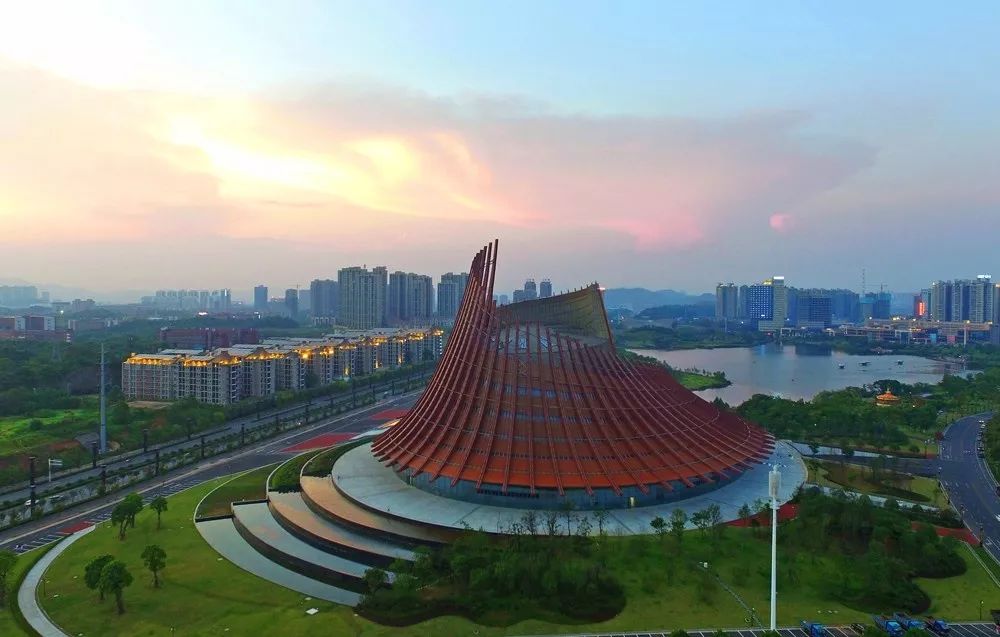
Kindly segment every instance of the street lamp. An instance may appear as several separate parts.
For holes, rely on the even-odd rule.
[[[776,463],[769,474],[769,495],[771,500],[772,518],[771,564],[770,601],[770,630],[776,631],[776,615],[777,611],[776,596],[777,561],[776,557],[777,539],[777,524],[778,494],[780,487],[780,474]]]

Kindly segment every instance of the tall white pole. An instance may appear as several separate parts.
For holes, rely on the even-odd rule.
[[[100,452],[104,455],[107,451],[106,411],[106,399],[105,394],[106,390],[105,367],[105,347],[103,342],[101,348],[100,379],[100,429],[99,436]]]
[[[776,592],[777,576],[777,533],[778,511],[778,493],[780,486],[780,474],[775,464],[769,474],[769,493],[771,501],[772,518],[771,527],[772,534],[771,541],[771,565],[770,610],[770,630],[776,630],[777,608]]]

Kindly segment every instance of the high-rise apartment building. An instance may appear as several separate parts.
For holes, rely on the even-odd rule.
[[[293,318],[297,316],[299,311],[299,307],[298,290],[294,288],[288,288],[285,292],[285,311]]]
[[[310,289],[311,313],[313,317],[323,317],[327,318],[336,316],[339,304],[339,285],[336,280],[328,279],[316,279],[311,282]]]
[[[342,269],[338,272],[339,296],[338,323],[353,329],[371,329],[386,326],[386,309],[388,278],[387,269],[383,266],[375,267],[370,270],[356,266]]]
[[[538,291],[539,298],[548,298],[552,296],[552,285],[550,280],[546,278],[547,279],[543,279],[539,285],[539,293]]]
[[[538,298],[537,286],[534,279],[526,279],[523,289],[523,300],[533,300]]]
[[[254,310],[258,312],[265,312],[268,308],[268,287],[265,285],[258,285],[254,287]]]
[[[969,282],[969,310],[967,320],[974,323],[983,323],[992,321],[994,313],[994,288],[991,275],[986,274],[977,276],[975,280]]]
[[[951,321],[953,314],[952,308],[953,294],[953,282],[940,280],[933,283],[930,288],[929,311],[929,318],[933,321]]]
[[[451,272],[441,275],[437,291],[437,313],[440,318],[454,318],[461,303],[464,296],[469,276],[468,272],[457,274]]]
[[[929,303],[929,318],[934,321],[953,322],[968,321],[974,323],[983,323],[992,321],[995,317],[997,295],[995,286],[990,275],[980,275],[971,280],[937,281],[931,285]]]
[[[397,271],[389,276],[388,298],[387,313],[389,322],[393,324],[406,323],[427,323],[431,317],[433,312],[434,289],[432,280],[429,276]]]
[[[718,283],[716,290],[716,301],[715,318],[720,320],[725,319],[736,319],[739,315],[739,289],[735,284],[731,283],[726,284]]]

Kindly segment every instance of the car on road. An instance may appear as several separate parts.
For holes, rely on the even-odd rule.
[[[998,521],[1000,521],[1000,514],[997,514],[995,517],[997,520]]]
[[[866,626],[861,623],[857,622],[850,624],[850,628],[858,635],[862,635],[865,631]]]
[[[979,419],[978,422],[981,425],[985,425],[985,422],[987,422],[983,419]]]

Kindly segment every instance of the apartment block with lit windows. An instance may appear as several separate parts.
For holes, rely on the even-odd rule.
[[[211,404],[228,405],[246,398],[270,396],[280,391],[304,389],[312,383],[322,385],[426,360],[436,360],[443,352],[444,330],[435,328],[423,330],[382,330],[370,332],[356,332],[319,338],[283,338],[267,339],[261,344],[238,345],[207,351],[174,349],[152,354],[133,354],[122,365],[123,392],[129,400],[169,401],[187,397]]]

